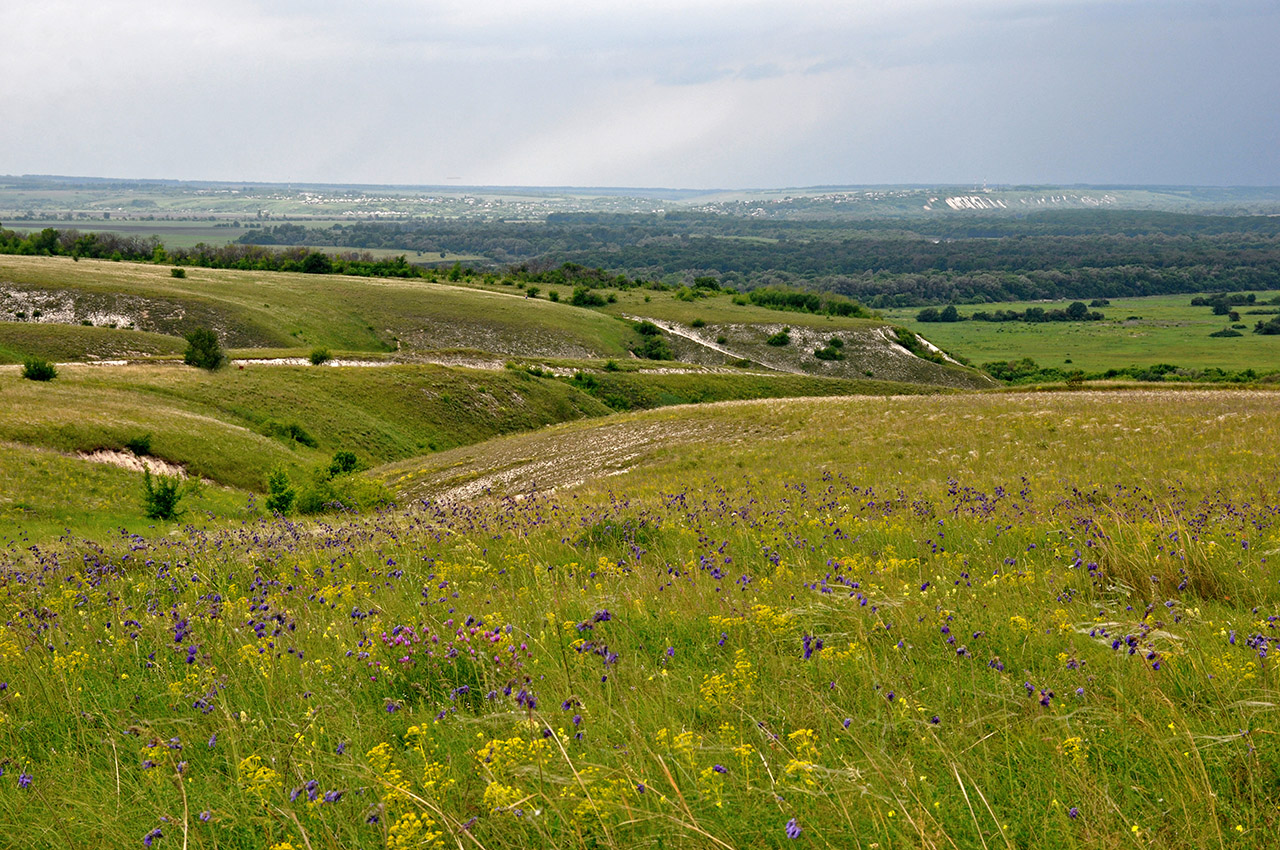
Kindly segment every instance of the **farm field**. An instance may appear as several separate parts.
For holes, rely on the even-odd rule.
[[[0,551],[4,687],[0,689],[0,822],[15,845],[248,847],[770,847],[1277,846],[1280,780],[1272,649],[1279,615],[1280,410],[1271,391],[1181,390],[974,394],[742,401],[622,414],[486,441],[362,473],[397,489],[401,508],[311,521],[260,518],[41,540],[9,539]]]
[[[1256,291],[1257,304],[1238,308],[1244,326],[1239,337],[1213,338],[1208,335],[1230,326],[1227,317],[1214,315],[1209,307],[1191,307],[1192,294],[1110,299],[1110,306],[1097,308],[1107,318],[1094,322],[917,322],[919,308],[884,310],[885,316],[925,336],[947,351],[967,358],[975,364],[1030,358],[1042,366],[1091,371],[1166,363],[1190,369],[1217,368],[1234,371],[1252,368],[1261,372],[1280,368],[1280,337],[1252,334],[1254,323],[1272,316],[1245,315],[1251,309],[1276,309],[1262,303],[1280,294],[1274,291]],[[1015,302],[956,306],[961,316],[970,316],[974,311],[1024,311],[1029,307],[1065,309],[1069,301],[1057,302]]]

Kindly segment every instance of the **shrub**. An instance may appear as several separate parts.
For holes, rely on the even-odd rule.
[[[128,449],[136,456],[146,456],[151,454],[151,434],[147,433],[127,440],[124,445]]]
[[[170,476],[153,476],[149,470],[144,470],[143,491],[144,513],[147,518],[167,521],[177,519],[182,513],[178,508],[178,504],[183,494],[180,479]]]
[[[348,473],[355,471],[359,465],[358,457],[353,453],[349,451],[338,451],[334,455],[328,468],[328,473],[330,477]]]
[[[814,354],[816,358],[826,361],[836,361],[844,359],[844,354],[837,348],[828,345],[826,347],[815,349]]]
[[[586,307],[590,307],[603,306],[607,303],[605,297],[585,286],[575,286],[573,292],[570,303],[575,306]]]
[[[188,365],[209,370],[216,370],[223,365],[225,358],[223,351],[215,333],[207,328],[198,328],[185,335],[188,345],[184,353],[183,362]]]
[[[56,367],[50,362],[41,358],[29,358],[24,361],[22,372],[22,377],[29,380],[38,381],[49,381],[56,377],[57,373]]]
[[[186,272],[184,268],[175,267],[170,270],[171,277],[176,278],[186,278]]]
[[[263,426],[263,433],[267,436],[294,441],[307,447],[314,448],[318,446],[318,441],[301,426],[296,423],[282,423],[275,420],[268,420]]]
[[[775,347],[782,347],[790,344],[789,328],[785,328],[766,339],[766,344]]]
[[[1257,334],[1270,335],[1280,334],[1280,317],[1278,317],[1266,322],[1259,320],[1256,325],[1253,332]]]
[[[297,495],[295,506],[300,514],[314,514],[337,510],[360,511],[382,507],[392,504],[393,500],[391,494],[383,485],[359,476],[346,475],[327,477],[323,471]]]
[[[297,494],[286,471],[277,465],[268,475],[267,482],[268,493],[265,505],[267,511],[273,514],[286,515],[292,510]]]
[[[651,337],[660,335],[661,329],[651,321],[645,320],[636,324],[635,329],[640,335]]]
[[[635,351],[638,356],[653,360],[674,360],[674,355],[666,340],[659,336],[647,336],[639,347]]]
[[[321,365],[331,359],[331,354],[327,348],[316,348],[311,351],[309,358],[311,364],[317,366]]]
[[[696,328],[703,328],[706,324],[705,320],[699,318],[695,318],[691,323],[691,327]]]

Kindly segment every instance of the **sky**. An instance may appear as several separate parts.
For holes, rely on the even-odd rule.
[[[42,0],[11,4],[0,32],[0,75],[7,93],[0,114],[0,173],[204,180],[493,186],[589,186],[724,189],[879,184],[1113,184],[1280,185],[1280,4],[1273,0],[732,0],[168,0]]]

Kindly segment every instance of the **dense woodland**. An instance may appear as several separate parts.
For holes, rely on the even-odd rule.
[[[556,264],[567,261],[642,278],[667,280],[711,275],[740,288],[785,284],[847,295],[875,307],[1045,299],[1071,299],[1269,288],[1280,284],[1280,219],[1263,216],[1230,217],[1130,211],[1061,211],[1018,218],[957,216],[921,221],[894,219],[791,221],[688,212],[653,215],[555,214],[537,222],[477,222],[462,220],[363,222],[317,229],[292,223],[254,230],[240,239],[244,243],[403,249],[417,254],[413,262],[430,262],[432,253],[449,252],[487,256],[497,263]]]
[[[741,290],[780,286],[843,295],[875,308],[1027,300],[1065,300],[1280,288],[1280,217],[1220,216],[1128,211],[1056,211],[1021,217],[947,216],[933,219],[783,220],[702,212],[673,212],[662,215],[586,213],[552,214],[535,221],[482,221],[463,219],[418,219],[311,226],[290,222],[255,228],[231,245],[168,250],[155,239],[48,229],[27,236],[0,230],[0,251],[143,259],[203,266],[403,276],[419,275],[418,267],[440,266],[446,253],[483,257],[471,264],[485,271],[539,275],[569,264],[600,271],[599,281],[646,280],[677,286],[708,278]],[[404,258],[377,261],[364,250],[404,250]]]

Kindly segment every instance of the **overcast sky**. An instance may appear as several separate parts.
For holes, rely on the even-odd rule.
[[[874,183],[1147,183],[1217,185],[1280,185],[1280,3],[1275,0],[758,0],[362,0],[36,0],[9,4],[0,33],[0,74],[6,93],[0,115],[0,173],[288,182],[761,188]]]

